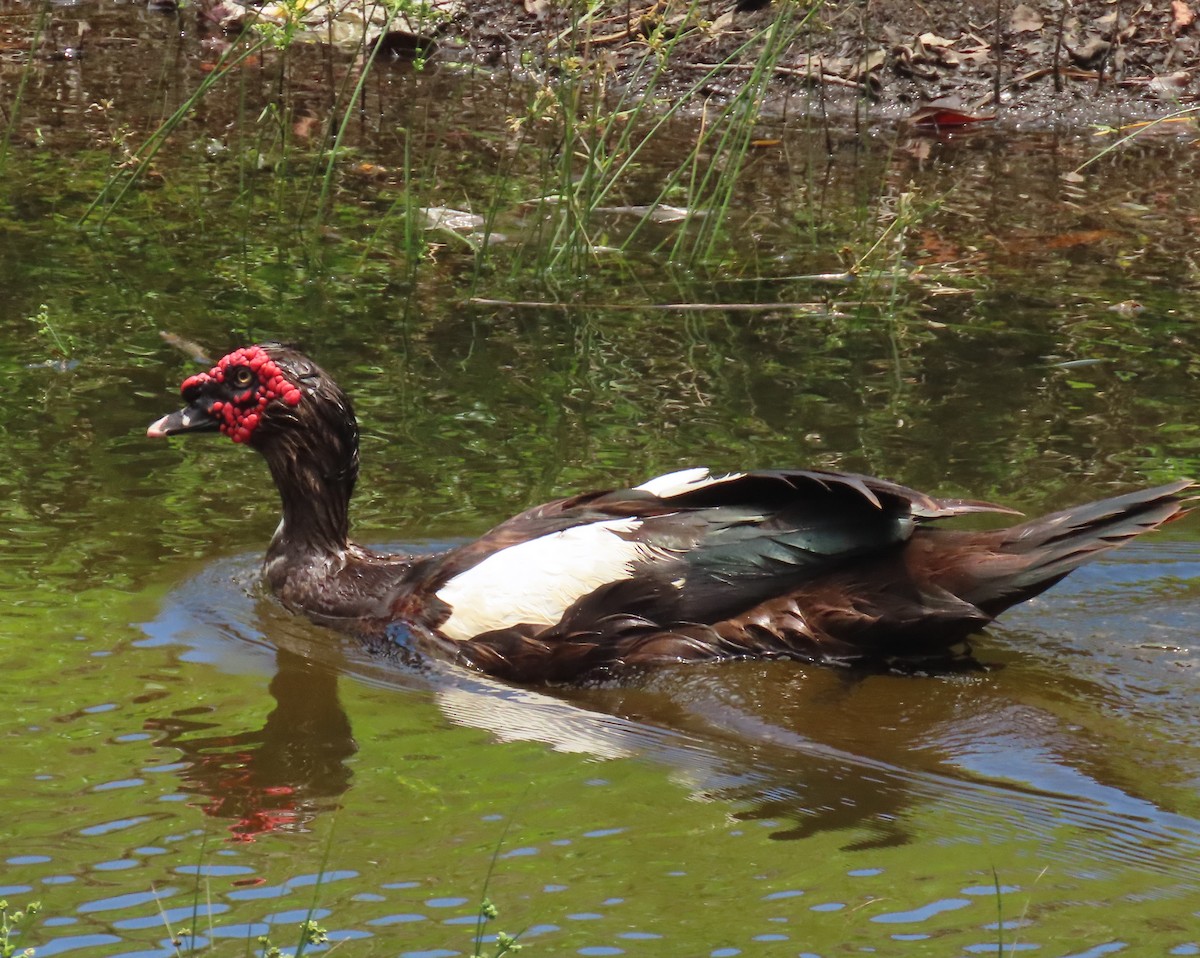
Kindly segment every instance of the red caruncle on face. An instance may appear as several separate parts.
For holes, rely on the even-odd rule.
[[[220,431],[240,444],[249,441],[270,403],[277,400],[293,407],[299,404],[302,395],[298,387],[288,380],[278,366],[261,347],[254,346],[239,349],[225,356],[210,371],[192,376],[183,382],[180,390],[187,401],[190,394],[211,383],[224,384],[232,395],[232,401],[217,400],[211,404],[211,414],[218,419]]]

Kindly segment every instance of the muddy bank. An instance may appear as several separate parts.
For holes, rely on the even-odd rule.
[[[443,54],[497,67],[512,66],[552,79],[559,72],[592,68],[610,87],[702,100],[732,96],[750,78],[768,43],[784,39],[765,88],[766,109],[799,114],[904,120],[931,104],[953,106],[969,117],[995,116],[997,122],[1026,126],[1066,124],[1085,126],[1165,116],[1197,103],[1200,33],[1194,0],[1083,0],[1074,3],[954,2],[907,3],[896,0],[821,5],[809,13],[787,0],[700,4],[639,0],[606,4],[593,16],[583,18],[548,0],[487,0],[458,15],[440,32]],[[647,57],[657,57],[653,69],[647,69]]]

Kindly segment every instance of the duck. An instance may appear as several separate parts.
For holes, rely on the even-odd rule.
[[[528,508],[474,540],[431,555],[379,552],[349,539],[349,507],[359,472],[359,429],[350,398],[330,375],[293,345],[266,342],[238,348],[181,384],[183,407],[156,420],[146,430],[150,439],[216,432],[263,455],[279,495],[283,515],[262,560],[265,584],[287,609],[362,640],[370,649],[420,661],[441,660],[517,683],[569,683],[673,664],[735,659],[781,659],[862,669],[930,669],[972,659],[968,640],[1008,608],[1035,597],[1086,562],[1184,515],[1196,500],[1197,483],[1184,478],[999,528],[948,528],[946,520],[984,512],[1020,516],[1015,510],[983,501],[932,496],[885,479],[818,468],[716,472],[702,466],[677,470],[626,488],[584,492]]]

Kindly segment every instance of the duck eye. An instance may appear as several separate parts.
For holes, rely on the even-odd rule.
[[[236,388],[244,388],[248,386],[253,382],[255,377],[253,372],[248,366],[237,366],[228,370],[226,374],[226,381]]]

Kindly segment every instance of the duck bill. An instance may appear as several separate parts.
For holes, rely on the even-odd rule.
[[[147,436],[151,438],[163,438],[186,433],[216,431],[219,427],[218,421],[207,411],[194,404],[164,416],[147,427]]]

